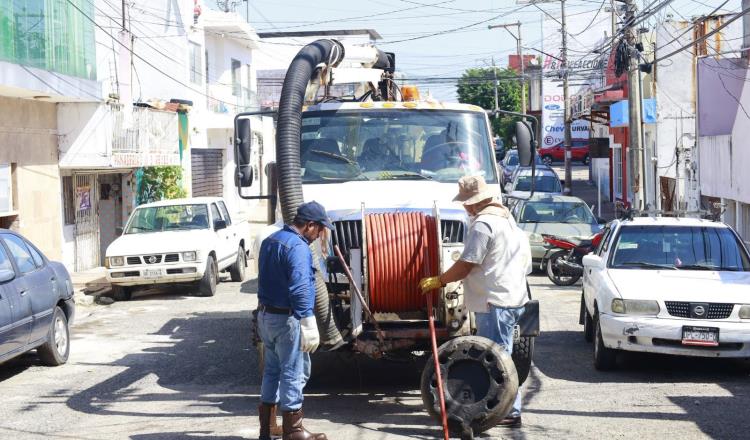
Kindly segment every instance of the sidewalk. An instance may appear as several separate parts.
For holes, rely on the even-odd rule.
[[[74,290],[74,297],[77,305],[89,305],[93,303],[97,297],[107,293],[111,290],[111,285],[106,279],[105,273],[106,269],[103,267],[98,267],[85,271],[71,273],[71,278]]]

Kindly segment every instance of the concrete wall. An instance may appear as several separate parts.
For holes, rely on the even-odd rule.
[[[61,183],[58,165],[57,136],[57,115],[56,104],[23,99],[0,97],[0,112],[3,116],[0,120],[0,163],[15,163],[14,192],[18,195],[14,199],[14,207],[18,211],[17,222],[13,226],[42,250],[49,258],[59,260],[61,256],[62,217],[61,194]]]

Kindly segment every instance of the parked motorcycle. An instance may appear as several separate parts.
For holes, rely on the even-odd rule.
[[[561,286],[567,286],[572,285],[578,281],[583,274],[583,269],[582,260],[584,256],[596,249],[604,234],[601,232],[589,238],[580,239],[571,237],[562,237],[546,234],[542,234],[544,240],[547,248],[542,264],[546,266],[546,272],[550,280],[555,284]]]

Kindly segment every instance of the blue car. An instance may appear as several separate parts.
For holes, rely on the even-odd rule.
[[[37,353],[42,362],[52,366],[61,365],[67,361],[70,349],[69,327],[73,322],[75,311],[72,282],[69,273],[62,264],[48,260],[36,247],[19,234],[6,229],[0,229],[0,362],[6,361],[33,349],[37,349]]]
[[[512,175],[515,170],[519,164],[518,152],[514,149],[506,152],[505,156],[500,164],[502,170],[501,181],[501,187],[504,188],[510,181]],[[547,167],[542,160],[540,156],[536,155],[535,160],[535,164],[538,166],[542,166]]]

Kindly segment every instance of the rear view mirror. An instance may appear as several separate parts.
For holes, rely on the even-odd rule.
[[[250,120],[246,118],[241,118],[236,120],[235,143],[235,160],[237,165],[236,174],[237,186],[242,187],[250,187],[253,182],[253,172],[251,164],[252,148],[252,137]]]
[[[603,260],[600,256],[593,254],[588,254],[583,257],[582,262],[584,267],[591,268],[597,268],[595,269],[603,268],[604,264]]]
[[[216,231],[220,230],[225,229],[227,228],[227,224],[225,220],[215,220],[214,223],[214,230]]]
[[[4,269],[0,269],[0,283],[4,283],[14,279],[15,277],[15,272],[12,270]]]
[[[534,132],[530,123],[526,121],[517,121],[515,124],[515,135],[517,146],[519,161],[519,165],[525,167],[531,166],[534,160],[535,152]]]

